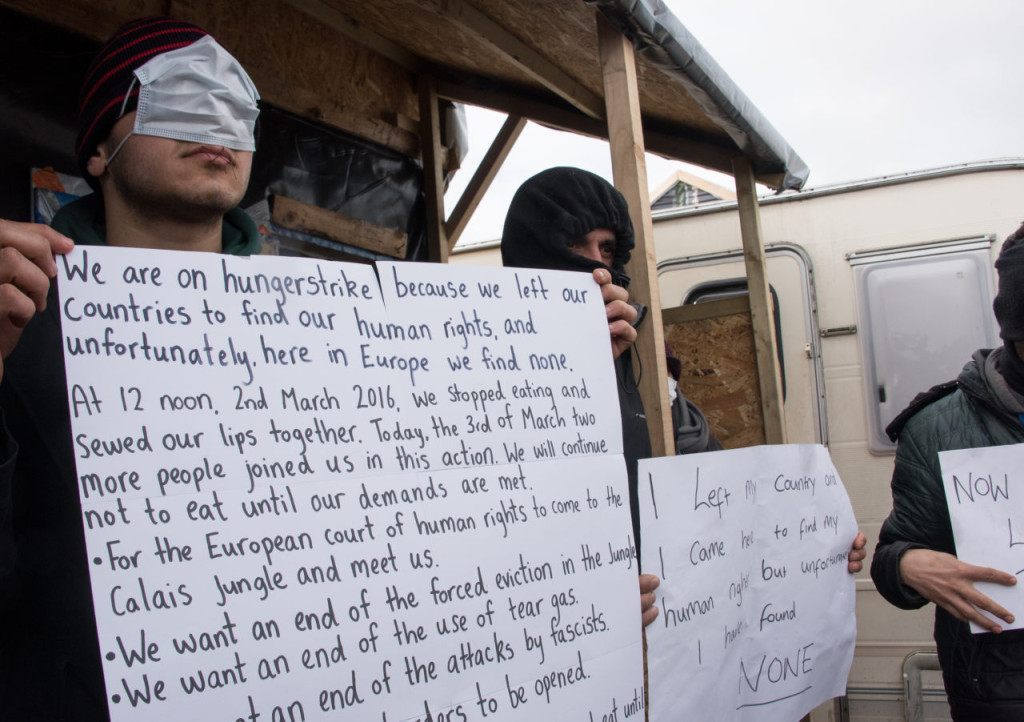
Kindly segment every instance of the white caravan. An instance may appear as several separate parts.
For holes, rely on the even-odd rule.
[[[1000,343],[991,305],[995,290],[994,260],[1002,240],[1024,220],[1024,158],[962,165],[820,188],[761,199],[761,216],[769,282],[776,298],[786,389],[785,413],[788,441],[826,443],[849,491],[857,518],[873,549],[880,525],[890,509],[889,482],[895,456],[883,428],[918,392],[955,377],[975,349]],[[933,670],[932,606],[916,612],[899,611],[880,598],[866,569],[857,578],[858,645],[841,716],[855,720],[949,719],[939,675]],[[746,293],[736,202],[723,202],[654,214],[654,236],[663,309]]]

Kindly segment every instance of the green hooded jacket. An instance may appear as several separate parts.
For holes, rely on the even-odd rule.
[[[956,555],[938,454],[942,451],[1024,443],[1024,427],[1019,419],[1001,408],[980,367],[990,351],[980,351],[965,367],[954,384],[944,384],[918,399],[890,425],[890,433],[899,439],[891,485],[893,509],[881,527],[870,573],[880,594],[901,609],[918,609],[929,602],[901,580],[899,568],[902,555],[909,550],[923,548]],[[1024,719],[1024,629],[997,634],[972,634],[968,624],[958,620],[941,607],[936,607],[934,633],[946,690],[953,705],[982,705],[969,708],[989,719]]]
[[[106,231],[103,205],[101,195],[93,193],[83,197],[61,208],[55,216],[51,225],[56,230],[81,245],[106,245]],[[246,256],[258,253],[261,241],[256,225],[248,215],[238,207],[225,213],[222,235],[222,253],[229,255]]]

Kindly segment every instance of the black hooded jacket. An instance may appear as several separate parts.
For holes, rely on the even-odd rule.
[[[514,267],[591,272],[599,267],[611,271],[613,283],[626,288],[630,280],[623,270],[634,245],[634,235],[625,200],[608,182],[596,175],[580,169],[560,167],[544,171],[525,181],[513,197],[505,222],[501,246],[503,265]],[[637,486],[637,461],[651,456],[651,446],[644,409],[633,371],[632,350],[619,356],[615,365],[623,432],[623,450],[627,468],[634,539],[639,559],[640,537]],[[578,255],[571,250],[570,243],[599,228],[607,228],[615,234],[616,248],[611,268]]]

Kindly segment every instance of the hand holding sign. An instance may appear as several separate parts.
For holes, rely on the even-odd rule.
[[[863,562],[867,554],[865,549],[867,540],[863,532],[858,531],[851,546],[847,567],[849,572],[853,574],[860,572],[863,567]]]
[[[909,550],[901,560],[900,571],[904,581],[926,598],[940,605],[959,619],[970,622],[974,633],[1024,628],[1024,598],[1016,585],[1016,576],[1024,572],[1024,518],[1019,487],[1024,458],[1024,444],[939,452],[943,483],[958,557],[925,550]],[[1002,626],[995,616],[1007,623]]]
[[[641,596],[641,603],[642,625],[645,627],[649,625],[657,618],[658,610],[655,604],[656,598],[655,591],[660,584],[660,579],[656,576],[652,574],[640,574],[639,581]]]
[[[944,608],[956,618],[996,633],[1002,631],[1001,626],[979,611],[984,610],[1010,624],[1015,623],[1014,615],[975,588],[974,583],[986,582],[1011,586],[1016,584],[1016,576],[988,567],[981,567],[965,563],[950,554],[927,549],[911,549],[904,553],[900,561],[900,574],[903,581],[925,598]]]
[[[606,310],[612,344],[613,357],[617,358],[635,342],[637,335],[637,331],[634,325],[637,321],[638,313],[635,307],[629,303],[629,295],[626,289],[612,283],[611,274],[605,269],[600,268],[593,271],[593,277],[600,287]]]
[[[20,223],[0,219],[0,380],[3,376],[3,360],[11,353],[20,337],[22,330],[35,314],[45,309],[50,278],[55,276],[57,268],[52,254],[69,252],[73,246],[72,241],[48,226],[31,223]]]

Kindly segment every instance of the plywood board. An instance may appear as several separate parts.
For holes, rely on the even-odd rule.
[[[60,4],[28,2],[24,0],[0,0],[0,4],[103,42],[122,24],[140,17],[165,14],[198,24],[216,37],[246,68],[266,101],[307,118],[319,121],[413,157],[419,154],[419,134],[388,120],[407,117],[418,123],[419,116],[414,75],[391,60],[279,0],[252,0],[241,13],[237,4],[194,0],[69,0]]]
[[[594,61],[598,56],[597,40],[594,33],[594,9],[583,2],[557,2],[539,3],[528,0],[475,0],[476,6],[499,22],[513,28],[524,38],[529,38],[557,64],[586,86],[599,89],[602,83],[600,71]],[[645,114],[673,120],[721,136],[722,130],[714,125],[688,96],[680,103],[682,92],[678,82],[638,55],[637,69],[641,103]],[[572,42],[559,41],[559,38],[571,38]]]
[[[68,0],[58,3],[42,3],[31,0],[2,0],[0,4],[25,14],[73,31],[98,41],[106,40],[119,26],[132,19],[166,13],[165,2],[160,0]]]
[[[254,0],[246,4],[244,13],[239,13],[239,5],[201,0],[172,0],[172,14],[195,22],[208,30],[242,62],[265,98],[288,110],[342,129],[412,156],[418,155],[418,135],[385,121],[388,113],[404,115],[415,119],[419,118],[414,75],[386,58],[291,6],[277,0]]]
[[[679,384],[683,394],[700,408],[708,419],[712,432],[725,448],[741,448],[765,443],[765,438],[753,338],[749,312],[665,326],[666,340],[683,365]]]

